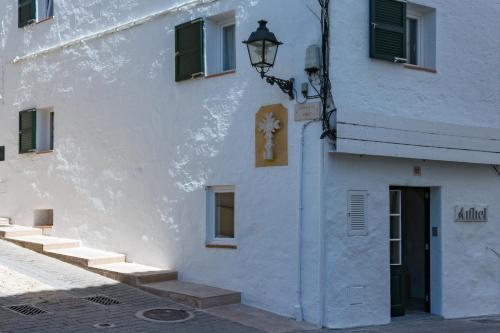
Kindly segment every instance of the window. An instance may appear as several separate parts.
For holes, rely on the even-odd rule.
[[[53,16],[53,0],[18,0],[18,27],[20,28],[36,22],[40,22],[49,18]]]
[[[206,19],[205,35],[206,55],[206,71],[207,75],[212,75],[236,70],[236,37],[235,12],[228,12],[215,16]]]
[[[431,69],[436,69],[436,11],[432,8],[407,2],[400,0],[370,0],[370,57],[395,62],[406,63],[416,66]]]
[[[19,153],[21,154],[37,152],[38,153],[50,151],[54,150],[54,112],[50,109],[28,109],[30,110],[21,111],[19,118]]]
[[[402,242],[401,203],[401,191],[397,190],[391,190],[390,193],[390,265],[402,265]]]
[[[216,186],[207,188],[207,244],[218,245],[235,245],[235,191],[234,186]]]
[[[435,19],[435,10],[429,7],[408,3],[407,8],[407,44],[408,64],[425,68],[432,69],[436,69],[436,42]]]
[[[176,81],[182,81],[204,76],[213,75],[235,70],[236,66],[236,39],[235,12],[229,12],[203,19],[199,19],[179,25],[175,28],[176,60]]]
[[[0,161],[5,161],[5,148],[4,146],[0,146]]]

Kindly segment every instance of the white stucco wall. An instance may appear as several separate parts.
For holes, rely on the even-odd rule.
[[[499,248],[498,236],[500,231],[497,204],[500,194],[498,187],[500,178],[491,166],[483,165],[335,154],[326,156],[327,164],[325,192],[327,261],[326,322],[328,326],[338,328],[390,322],[389,244],[388,192],[391,185],[431,187],[431,224],[440,227],[440,237],[430,239],[434,257],[431,262],[432,280],[432,311],[447,318],[500,313],[498,300],[500,289],[500,260],[486,247]],[[492,41],[500,39],[500,31],[497,27],[500,5],[494,1],[467,1],[423,0],[414,2],[436,9],[436,74],[408,69],[402,65],[369,58],[369,10],[368,1],[333,0],[331,9],[332,55],[332,79],[336,104],[340,112],[363,112],[414,119],[471,126],[481,126],[500,129],[500,92],[492,87],[498,86],[500,78],[498,71],[500,45]],[[347,190],[365,190],[369,192],[368,213],[369,237],[347,237]],[[453,222],[454,205],[469,204],[488,204],[490,208],[490,222],[483,224],[460,224]],[[349,286],[365,286],[363,305],[350,305]],[[422,165],[422,177],[413,177],[413,165]]]
[[[246,50],[241,44],[237,50],[237,69],[234,75],[174,83],[174,26],[195,18],[236,10],[236,41],[245,40],[261,18],[268,19],[270,29],[284,42],[271,75],[305,81],[303,66],[306,46],[320,41],[318,21],[306,6],[317,9],[316,0],[222,0],[168,14],[135,27],[13,64],[11,59],[115,27],[169,8],[182,1],[98,0],[56,0],[55,19],[23,29],[17,29],[17,0],[6,0],[0,11],[0,39],[3,80],[0,84],[0,144],[6,146],[6,161],[0,163],[0,179],[6,182],[7,193],[0,194],[0,216],[10,216],[16,224],[32,225],[34,209],[54,208],[55,235],[80,239],[88,246],[126,253],[131,261],[179,270],[181,279],[243,291],[243,302],[292,317],[296,307],[299,143],[301,124],[293,121],[293,105],[283,93],[261,81],[248,62]],[[442,261],[432,265],[442,269],[442,297],[436,292],[431,295],[443,300],[437,312],[449,317],[500,312],[497,304],[499,267],[485,245],[495,248],[498,212],[491,210],[491,221],[475,230],[452,223],[450,207],[458,203],[483,202],[493,207],[499,195],[494,185],[499,179],[488,166],[395,159],[326,155],[326,174],[321,178],[320,125],[316,123],[306,130],[303,283],[305,320],[320,323],[320,234],[321,206],[326,210],[325,324],[332,328],[389,322],[387,190],[390,185],[433,186],[433,193],[441,193],[432,214],[442,218]],[[500,9],[495,0],[475,1],[420,0],[421,4],[437,9],[437,74],[409,70],[400,65],[368,58],[368,1],[331,0],[332,80],[336,104],[341,111],[371,112],[472,126],[500,127],[498,81],[499,31],[496,26]],[[254,164],[254,114],[261,105],[283,103],[289,110],[289,165],[285,167],[255,169]],[[238,250],[205,249],[205,185],[236,185]],[[55,114],[55,153],[45,155],[17,155],[18,112],[29,107],[53,107]],[[348,189],[369,190],[369,238],[346,238],[346,202]],[[346,288],[352,285],[366,285],[364,305],[349,306]],[[413,163],[423,164],[423,176],[415,179],[411,174]],[[325,197],[321,197],[321,179],[325,179]],[[465,271],[456,275],[457,267]],[[473,302],[463,302],[477,296]]]
[[[146,4],[140,0],[91,1],[59,0],[55,2],[55,16],[53,20],[21,29],[17,29],[17,0],[5,0],[6,6],[0,8],[3,29],[1,35],[5,87],[0,122],[0,140],[6,146],[7,160],[0,164],[0,178],[7,182],[7,193],[1,195],[0,216],[9,216],[16,224],[33,225],[33,209],[54,208],[54,235],[81,239],[86,246],[126,253],[131,261],[179,270],[180,279],[242,291],[244,303],[292,316],[297,303],[298,160],[300,124],[293,121],[293,104],[278,88],[267,85],[250,66],[246,49],[238,42],[236,75],[174,83],[174,26],[202,16],[209,16],[232,10],[236,10],[237,42],[246,39],[262,18],[268,19],[272,30],[286,43],[280,51],[276,68],[271,73],[277,76],[303,78],[303,59],[306,46],[319,41],[319,26],[305,5],[316,2],[306,1],[290,6],[288,1],[246,1],[226,0],[174,12],[133,28],[13,64],[12,59],[80,37],[95,33],[168,8],[180,2],[153,0]],[[312,273],[304,277],[304,299],[306,320],[318,321],[318,278],[316,265],[319,209],[318,176],[320,141],[318,124],[314,124],[306,131],[306,187],[305,232],[309,237],[304,244],[311,257],[303,268]],[[254,159],[254,115],[262,105],[281,103],[289,108],[289,166],[256,169]],[[236,186],[236,218],[237,250],[205,249],[205,185],[229,185]],[[18,111],[33,107],[52,107],[55,113],[55,152],[43,155],[18,155]]]
[[[500,295],[500,259],[488,248],[499,249],[500,219],[500,209],[496,203],[500,200],[500,178],[491,166],[402,159],[363,157],[339,154],[330,158],[325,197],[336,198],[327,206],[326,227],[328,267],[327,272],[327,324],[332,327],[358,326],[368,324],[384,324],[390,322],[389,219],[389,186],[431,187],[431,226],[439,226],[439,237],[431,237],[431,312],[448,318],[496,314],[500,313],[498,299]],[[368,190],[367,222],[369,230],[369,236],[347,237],[347,199],[349,190]],[[454,218],[455,205],[489,205],[489,221],[485,223],[455,223]],[[352,286],[365,286],[362,304],[352,305],[347,289]],[[422,177],[413,176],[413,166],[422,166]]]

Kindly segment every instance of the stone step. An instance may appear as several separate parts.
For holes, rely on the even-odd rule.
[[[144,284],[139,287],[145,290],[156,295],[168,298],[176,302],[188,305],[194,308],[202,309],[231,304],[237,304],[241,302],[241,293],[229,290],[192,283],[179,281],[166,281],[163,282]]]
[[[125,260],[125,255],[116,253],[98,250],[82,247],[75,247],[77,248],[72,248],[52,250],[44,251],[44,254],[46,254],[57,259],[86,268],[89,266],[92,266],[108,264],[124,262]]]
[[[69,239],[59,238],[41,235],[35,235],[33,236],[11,237],[5,237],[5,240],[12,242],[18,245],[40,253],[44,251],[62,249],[73,248],[81,246],[78,241]]]
[[[39,229],[28,227],[13,225],[2,225],[4,226],[0,226],[0,236],[1,238],[10,237],[19,237],[28,236],[41,235],[42,231]]]
[[[133,263],[122,262],[120,263],[116,263],[101,265],[91,265],[88,269],[96,273],[129,285],[136,286],[142,284],[154,283],[163,281],[176,280],[177,278],[177,272]]]

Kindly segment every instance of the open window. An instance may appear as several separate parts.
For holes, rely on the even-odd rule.
[[[206,71],[207,75],[212,75],[236,70],[236,34],[235,16],[234,12],[229,12],[208,18],[207,17],[205,30],[206,48]]]
[[[401,0],[370,0],[370,57],[397,63],[404,63],[411,67],[417,67],[435,70],[436,66],[436,13],[435,9]]]
[[[49,108],[50,109],[31,109],[19,112],[19,154],[32,153],[40,153],[54,151],[54,114],[53,110]]]
[[[235,190],[234,186],[213,186],[207,188],[207,245],[232,246],[236,246],[235,239]]]
[[[30,24],[43,21],[52,17],[54,13],[54,9],[53,0],[18,0],[18,27],[21,28]]]
[[[233,72],[236,68],[236,36],[235,13],[233,11],[206,18],[201,18],[176,26],[175,31],[175,62],[176,66],[175,71],[175,78],[177,82],[196,78],[230,72]]]

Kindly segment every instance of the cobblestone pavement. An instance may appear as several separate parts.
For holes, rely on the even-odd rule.
[[[73,266],[0,240],[0,332],[47,332],[54,333],[61,332],[68,333],[108,331],[113,332],[136,332],[203,333],[262,333],[264,332],[213,316],[197,310],[193,319],[183,323],[172,324],[151,322],[140,319],[135,316],[138,311],[154,307],[175,306],[182,307],[166,300]],[[500,318],[489,318],[485,321],[479,322],[469,319],[446,321],[437,318],[427,317],[408,320],[395,320],[391,325],[375,327],[334,331],[308,331],[312,333],[441,333],[500,333]],[[19,304],[34,304],[48,313],[35,316],[25,316],[17,314],[5,307]],[[107,306],[96,304],[83,299],[93,295],[106,295],[121,302],[120,304]],[[97,328],[93,326],[100,323],[115,326],[110,328]]]

